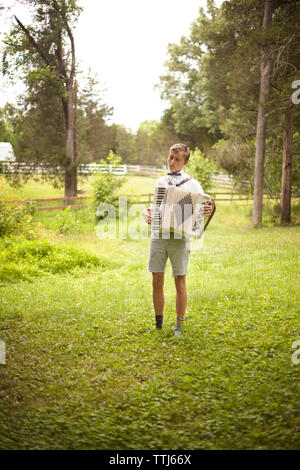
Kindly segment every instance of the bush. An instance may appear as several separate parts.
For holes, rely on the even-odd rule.
[[[215,164],[210,160],[204,158],[200,150],[197,148],[191,152],[190,160],[188,165],[189,173],[197,179],[200,183],[204,191],[208,191],[212,184],[212,177],[216,169]]]
[[[66,207],[61,213],[57,214],[54,220],[53,226],[54,230],[58,231],[60,233],[67,233],[71,231],[74,228],[75,224],[75,219],[70,206]]]
[[[213,146],[210,153],[213,157],[219,169],[224,170],[228,173],[233,176],[235,188],[240,192],[253,193],[254,156],[255,154],[255,139],[243,139],[245,140],[231,138],[233,139],[221,139]]]
[[[99,258],[96,254],[80,250],[70,246],[64,246],[58,245],[47,240],[27,240],[20,238],[3,238],[0,243],[0,281],[7,282],[12,282],[20,280],[29,280],[33,277],[49,274],[65,273],[79,269],[87,269],[96,268],[102,270],[111,269],[119,266],[115,263],[111,262],[105,258]]]
[[[0,282],[16,282],[21,280],[25,281],[29,281],[33,276],[38,276],[40,273],[38,269],[27,266],[26,267],[12,263],[8,263],[0,267]]]
[[[125,177],[122,177],[109,172],[109,165],[119,166],[122,162],[122,158],[116,155],[111,151],[110,151],[106,161],[102,159],[100,162],[105,165],[105,169],[101,173],[97,175],[95,180],[92,184],[93,190],[93,200],[92,204],[94,209],[96,210],[100,204],[109,204],[114,206],[118,218],[118,210],[117,203],[118,199],[117,190],[125,183],[126,179]],[[97,221],[102,220],[106,215],[96,215]]]
[[[27,235],[28,237],[32,236],[34,232],[33,217],[35,210],[34,206],[30,204],[15,204],[7,202],[7,192],[4,187],[2,179],[0,179],[0,237],[4,237],[13,233],[15,234],[20,233]]]

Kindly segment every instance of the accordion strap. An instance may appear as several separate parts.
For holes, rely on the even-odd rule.
[[[180,186],[193,178],[189,177],[188,177],[176,184],[174,186],[178,187],[179,186]],[[171,183],[170,180],[168,180],[168,182],[169,186],[173,186],[174,185]]]

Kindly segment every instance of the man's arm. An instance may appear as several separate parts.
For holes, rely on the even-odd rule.
[[[202,194],[205,194],[201,185],[197,180],[193,179],[193,184],[191,190],[191,191]],[[213,211],[214,207],[214,204],[212,200],[209,200],[204,206],[204,212],[206,215],[210,215]]]

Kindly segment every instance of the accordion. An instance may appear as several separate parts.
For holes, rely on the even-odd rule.
[[[204,214],[203,205],[212,199],[206,194],[194,193],[185,189],[175,186],[167,187],[155,187],[152,215],[151,230],[153,238],[159,238],[159,233],[172,232],[179,234],[174,238],[189,237],[194,237],[198,238],[203,234]]]

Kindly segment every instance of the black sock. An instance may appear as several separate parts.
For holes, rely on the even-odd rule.
[[[162,328],[163,322],[163,315],[155,315],[156,327],[156,328],[160,328],[158,329]]]

